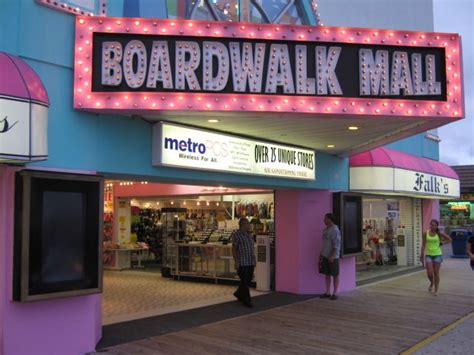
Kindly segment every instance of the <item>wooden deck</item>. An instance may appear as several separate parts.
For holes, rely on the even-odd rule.
[[[343,295],[336,301],[314,299],[242,317],[122,345],[108,349],[107,354],[225,354],[397,354],[408,348],[474,310],[474,273],[470,269],[466,260],[448,260],[443,264],[440,291],[438,297],[428,293],[425,273],[419,273],[365,287]]]

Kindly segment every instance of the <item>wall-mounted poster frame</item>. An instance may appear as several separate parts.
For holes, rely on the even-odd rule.
[[[15,186],[15,226],[13,300],[21,302],[27,302],[55,298],[76,296],[102,292],[102,268],[101,264],[102,250],[103,180],[101,176],[26,170],[16,173]]]
[[[107,16],[107,0],[59,0],[61,1],[53,0],[35,0],[38,4],[46,6],[51,8],[57,10],[76,15],[89,16]]]
[[[362,236],[362,196],[358,194],[338,192],[339,193],[333,193],[333,211],[340,229],[342,239],[341,256],[349,256],[360,255],[363,249]]]

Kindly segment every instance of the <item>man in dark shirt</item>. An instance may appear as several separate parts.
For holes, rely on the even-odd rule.
[[[240,278],[240,284],[238,289],[233,295],[246,306],[250,308],[252,306],[249,287],[253,278],[254,269],[256,264],[256,260],[254,250],[254,242],[253,237],[249,232],[251,226],[247,218],[241,218],[239,221],[239,230],[235,231],[232,236],[233,248],[232,250],[236,269]]]

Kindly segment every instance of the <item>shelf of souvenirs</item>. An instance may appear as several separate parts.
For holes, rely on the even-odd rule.
[[[207,244],[202,244],[194,242],[184,244],[175,244],[175,250],[171,258],[171,275],[179,280],[180,278],[185,277],[197,278],[214,279],[216,283],[220,280],[239,280],[235,267],[235,264],[232,252],[232,246],[228,244],[226,245],[211,242]],[[256,256],[258,253],[257,244],[254,244]],[[258,263],[257,268],[262,267]]]
[[[121,270],[133,268],[142,268],[141,261],[144,253],[149,251],[149,247],[146,243],[140,242],[134,242],[118,243],[110,241],[105,241],[103,244],[103,253],[102,260],[104,268],[110,270]],[[132,254],[136,255],[137,263],[136,265],[132,265]]]
[[[232,240],[231,241],[233,230],[206,229],[205,230],[195,231],[186,234],[185,239],[173,241],[177,244],[181,244],[183,243],[190,244],[219,244],[224,245],[231,244]],[[255,233],[251,232],[251,234],[256,235],[269,235],[274,238],[274,230],[271,231],[267,230],[262,230]]]

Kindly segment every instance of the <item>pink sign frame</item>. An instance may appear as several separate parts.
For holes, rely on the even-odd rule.
[[[94,15],[102,16],[106,16],[107,10],[107,0],[93,0],[98,6],[98,11],[93,10],[91,9],[87,9],[78,5],[72,4],[68,1],[64,0],[63,1],[59,0],[35,0],[38,4],[49,7],[53,9],[61,11],[72,14],[77,15],[96,16]]]
[[[437,33],[340,27],[261,24],[184,20],[166,20],[138,18],[82,17],[76,19],[75,57],[74,74],[74,109],[98,112],[132,114],[168,111],[235,112],[271,112],[313,114],[326,116],[330,115],[416,117],[429,117],[459,119],[464,116],[461,43],[459,34],[449,33]],[[398,46],[437,47],[445,47],[446,59],[447,101],[412,100],[404,99],[330,97],[320,96],[288,96],[284,95],[211,93],[179,92],[93,92],[91,87],[92,83],[92,58],[93,36],[94,32],[151,35],[183,36],[200,38],[231,38],[296,41],[302,42],[309,41],[333,42],[355,44],[372,44]]]

